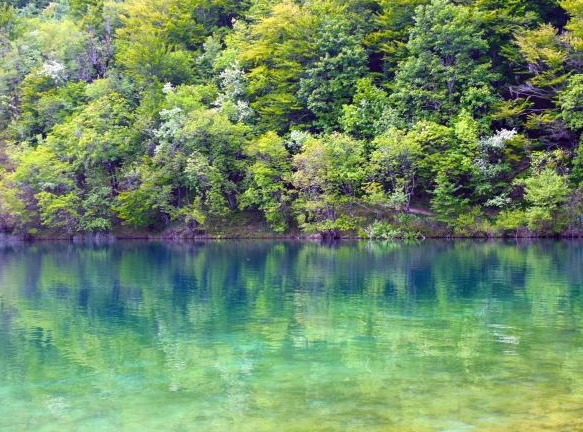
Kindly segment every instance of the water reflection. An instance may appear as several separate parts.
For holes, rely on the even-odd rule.
[[[328,245],[294,242],[228,242],[178,244],[123,242],[93,246],[70,244],[5,245],[0,251],[0,430],[15,430],[255,430],[309,431],[318,430],[408,431],[460,430],[583,430],[583,352],[581,296],[583,245],[569,242],[507,243],[503,242],[343,243]]]

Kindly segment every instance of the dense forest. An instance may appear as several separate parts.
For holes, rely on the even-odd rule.
[[[108,232],[123,229],[147,232],[177,229],[194,235],[212,232],[215,227],[261,221],[274,233],[347,234],[381,238],[426,235],[456,235],[577,234],[583,232],[583,146],[580,141],[583,124],[583,0],[245,0],[32,0],[7,0],[0,7],[0,231],[31,236],[53,231],[66,234]]]

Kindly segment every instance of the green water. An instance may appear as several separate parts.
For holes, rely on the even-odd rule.
[[[257,242],[221,242],[194,244],[120,243],[92,247],[60,243],[0,246],[0,431],[552,431],[583,431],[583,243],[539,242],[530,244],[465,242],[426,242],[416,245],[360,242],[325,246],[309,243]]]

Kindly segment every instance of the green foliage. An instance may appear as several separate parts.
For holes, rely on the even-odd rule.
[[[454,235],[464,237],[477,236],[482,234],[482,221],[483,215],[479,207],[474,207],[464,212],[460,213],[453,220],[449,221],[449,225],[453,228]]]
[[[570,77],[566,87],[559,95],[559,100],[561,112],[561,116],[566,125],[573,129],[578,130],[583,129],[583,113],[581,110],[581,106],[583,106],[583,74],[578,74]]]
[[[29,76],[24,83],[26,90],[22,92],[22,99],[20,123],[18,130],[19,137],[23,139],[36,140],[39,136],[46,136],[54,126],[66,120],[78,107],[83,105],[86,101],[84,83],[78,82],[70,82],[62,86],[56,87],[48,86],[43,89],[43,83],[50,79],[46,77],[39,77],[36,83]]]
[[[503,232],[514,231],[526,226],[527,222],[527,218],[524,210],[518,209],[512,210],[505,210],[501,212],[496,219],[496,227]]]
[[[282,139],[272,132],[260,137],[257,141],[249,143],[246,149],[246,154],[255,161],[248,169],[248,179],[249,183],[241,198],[241,207],[245,208],[254,205],[264,212],[267,221],[276,232],[283,232],[287,229],[289,216],[289,198],[287,194],[288,184],[291,174],[290,159]]]
[[[61,191],[71,189],[74,185],[71,175],[72,170],[69,164],[58,159],[55,153],[45,146],[40,145],[34,149],[30,149],[19,155],[18,168],[8,177],[15,183],[23,187],[28,187],[35,191]]]
[[[295,170],[292,176],[292,184],[297,189],[298,197],[294,205],[299,225],[304,229],[310,232],[326,232],[335,237],[338,231],[345,229],[352,229],[353,224],[346,222],[351,219],[354,206],[361,192],[364,179],[366,174],[364,170],[364,147],[362,142],[353,139],[345,135],[333,134],[321,138],[311,137],[305,141],[302,152],[293,157],[293,166]]]
[[[402,237],[402,234],[400,230],[389,223],[377,220],[374,221],[374,222],[364,229],[366,236],[370,239],[375,239],[390,240]]]
[[[64,228],[68,234],[76,231],[79,227],[79,217],[78,209],[80,205],[80,200],[77,193],[71,192],[64,194],[56,194],[46,191],[42,191],[34,195],[38,202],[42,224],[50,228]]]
[[[461,214],[467,210],[469,202],[467,198],[460,197],[458,193],[462,186],[456,184],[449,179],[445,173],[439,172],[435,180],[436,185],[433,191],[433,197],[431,201],[431,207],[437,214],[441,221],[448,222],[452,221],[457,215]]]
[[[187,81],[190,77],[191,59],[189,54],[184,48],[184,41],[174,37],[174,27],[186,25],[189,15],[188,5],[193,2],[163,1],[159,0],[154,2],[137,0],[124,3],[121,18],[123,25],[117,31],[116,45],[117,49],[116,59],[120,66],[134,79],[145,84],[150,84],[154,81],[180,83]],[[188,34],[189,38],[193,38],[202,33],[200,27],[193,22]]]
[[[385,190],[390,193],[389,198],[390,207],[401,209],[408,209],[415,190],[420,162],[422,155],[420,143],[411,136],[406,134],[402,131],[392,128],[384,134],[377,137],[373,142],[374,150],[370,157],[370,167],[372,177],[383,185]]]
[[[353,95],[355,85],[366,72],[367,54],[360,45],[360,37],[348,23],[337,19],[324,22],[320,31],[316,47],[319,58],[310,65],[305,71],[305,76],[300,79],[299,98],[313,114],[315,118],[314,125],[319,129],[326,131],[337,130],[342,111],[343,105],[349,103]]]
[[[480,15],[466,6],[456,5],[446,0],[433,0],[430,5],[420,6],[416,9],[415,24],[412,28],[407,46],[409,56],[400,65],[396,75],[395,91],[391,97],[397,113],[410,123],[422,120],[446,122],[462,108],[473,109],[470,114],[477,115],[481,113],[474,111],[478,107],[483,108],[491,93],[491,85],[496,77],[491,72],[491,64],[483,55],[488,48],[488,43],[483,37],[481,26]]]
[[[560,217],[561,207],[566,201],[569,195],[569,190],[565,177],[559,174],[552,167],[547,167],[516,183],[524,187],[525,195],[525,200],[528,205],[525,215],[528,228],[536,232],[549,232],[560,231],[562,222],[557,220]]]
[[[90,102],[79,111],[60,124],[54,127],[46,142],[47,146],[68,159],[77,166],[82,165],[89,166],[102,165],[108,167],[117,164],[133,150],[134,132],[132,128],[133,116],[128,103],[120,94],[110,93],[105,96]]]
[[[374,17],[374,29],[366,36],[366,41],[376,55],[380,56],[378,68],[385,75],[389,82],[393,78],[399,62],[407,57],[407,50],[406,46],[409,35],[410,29],[414,23],[415,10],[417,6],[428,4],[430,0],[377,0],[379,8]]]
[[[583,180],[583,145],[580,143],[576,151],[575,155],[573,159],[573,165],[572,172],[570,178],[571,183],[576,187],[580,185]]]
[[[171,219],[173,209],[171,205],[172,195],[172,187],[169,183],[169,179],[164,172],[157,171],[150,166],[144,165],[137,170],[127,174],[126,181],[133,181],[128,189],[119,193],[114,204],[113,209],[121,220],[135,228],[150,228],[167,224]]]
[[[75,228],[75,216],[70,224],[62,225],[56,216],[50,214],[59,209],[59,203],[74,203],[73,199],[78,193],[74,181],[72,167],[67,163],[58,159],[54,152],[41,144],[35,149],[28,149],[17,157],[18,166],[15,170],[5,175],[2,185],[3,193],[3,208],[9,213],[14,215],[16,220],[15,229],[24,232],[38,228],[42,220],[47,222],[46,226],[52,226],[54,220],[57,225],[66,227],[69,232]],[[69,209],[74,214],[78,210],[74,207]],[[51,198],[55,199],[55,205],[51,206]],[[44,205],[39,204],[42,197]],[[60,199],[61,195],[67,198]]]
[[[343,114],[340,120],[341,127],[346,132],[361,138],[370,138],[381,132],[383,128],[382,122],[384,114],[388,107],[388,98],[386,92],[375,86],[370,78],[363,78],[356,82],[356,89],[352,104],[343,106]]]
[[[299,5],[289,0],[273,5],[268,15],[252,25],[236,28],[240,33],[235,41],[235,46],[239,53],[239,58],[243,66],[249,69],[249,90],[252,100],[251,106],[260,114],[260,124],[263,131],[269,130],[280,131],[297,122],[302,114],[303,109],[297,94],[303,67],[314,55],[314,38],[319,25],[319,18],[310,11],[307,5]]]
[[[583,16],[583,2],[580,0],[562,0],[558,2],[562,8],[567,12],[570,18],[566,26],[569,31],[568,37],[569,41],[577,51],[583,50],[583,26],[582,22]]]
[[[209,35],[220,26],[226,25],[237,13],[240,7],[239,2],[229,1],[189,0],[185,1],[173,0],[169,1],[163,0],[148,1],[140,0],[131,0],[123,3],[121,14],[122,27],[117,30],[117,49],[116,58],[119,65],[123,67],[131,77],[144,84],[151,84],[157,82],[187,83],[194,78],[194,59],[193,50],[200,47]]]
[[[476,197],[480,201],[487,207],[502,208],[510,203],[509,192],[509,180],[511,173],[511,167],[509,155],[509,151],[513,143],[519,142],[520,138],[517,135],[515,130],[500,130],[495,135],[480,139],[478,143],[478,155],[475,161],[475,171],[474,176]]]
[[[113,214],[112,207],[113,203],[112,194],[112,189],[109,187],[96,185],[88,190],[82,201],[81,207],[83,212],[79,222],[81,231],[91,232],[110,231],[113,227]]]
[[[405,225],[395,222],[402,234],[446,229],[457,235],[487,235],[529,232],[552,234],[576,227],[577,198],[583,175],[581,142],[583,93],[583,3],[579,0],[354,0],[251,0],[75,0],[54,2],[9,0],[0,10],[0,230],[34,234],[44,229],[63,233],[113,231],[121,223],[144,229],[186,226],[191,234],[213,229],[212,223],[237,224],[238,212],[261,213],[275,232],[286,232],[294,220],[302,231],[333,237],[362,230],[366,220],[392,220],[419,212],[423,217]]]
[[[408,228],[399,224],[395,225],[387,221],[375,220],[372,224],[368,225],[363,231],[366,237],[372,240],[376,239],[381,240],[392,240],[396,239],[409,240],[418,240],[424,237],[417,231],[406,230]]]

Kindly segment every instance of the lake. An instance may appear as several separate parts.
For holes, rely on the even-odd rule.
[[[533,242],[427,241],[417,244],[381,242],[347,242],[325,245],[307,242],[220,241],[204,243],[121,242],[92,246],[63,243],[0,246],[0,429],[4,431],[447,431],[583,431],[583,242]]]

